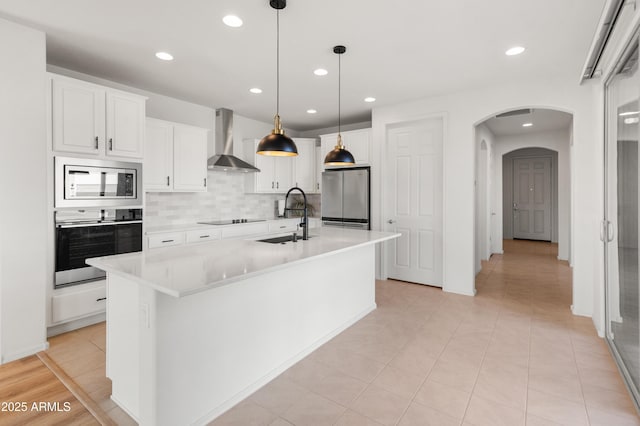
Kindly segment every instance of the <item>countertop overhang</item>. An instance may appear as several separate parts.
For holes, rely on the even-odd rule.
[[[350,250],[359,247],[378,243],[400,237],[398,233],[323,227],[312,229],[310,240],[277,244],[272,244],[247,239],[221,240],[190,246],[169,247],[127,254],[86,259],[86,263],[112,274],[116,274],[174,297],[183,297],[229,284],[316,258]]]

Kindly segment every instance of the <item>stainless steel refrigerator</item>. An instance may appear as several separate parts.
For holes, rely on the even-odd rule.
[[[352,167],[339,169],[327,169],[322,174],[321,211],[323,226],[338,226],[370,230],[370,167]]]

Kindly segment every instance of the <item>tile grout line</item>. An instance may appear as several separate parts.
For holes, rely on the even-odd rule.
[[[455,330],[451,335],[436,359],[436,361],[418,387],[416,391],[414,391],[413,395],[410,400],[409,403],[399,418],[395,425],[398,425],[402,419],[403,419],[412,403],[415,401],[416,396],[420,390],[424,385],[428,379],[432,372],[433,368],[444,352],[449,344],[453,336],[460,326],[461,323],[459,323]],[[438,313],[441,308],[435,311]],[[426,320],[422,326],[426,325]],[[422,405],[418,401],[417,404]],[[433,410],[440,412],[440,410]]]

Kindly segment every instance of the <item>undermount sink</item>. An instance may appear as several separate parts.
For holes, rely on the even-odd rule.
[[[291,235],[286,235],[284,236],[276,237],[258,240],[256,241],[274,244],[284,244],[287,242],[293,241],[293,236]],[[297,239],[298,241],[302,241],[302,237],[298,237]],[[311,236],[307,237],[311,239]]]

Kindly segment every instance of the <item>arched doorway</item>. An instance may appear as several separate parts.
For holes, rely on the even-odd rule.
[[[570,243],[570,213],[571,209],[570,178],[570,146],[572,142],[573,117],[571,113],[545,108],[519,108],[499,113],[475,125],[476,159],[476,194],[475,207],[476,241],[475,248],[476,274],[479,270],[482,260],[487,260],[494,253],[503,253],[503,239],[513,238],[513,233],[505,232],[505,227],[512,230],[513,222],[513,202],[509,202],[509,197],[504,196],[505,186],[511,191],[507,184],[504,177],[505,160],[520,155],[533,155],[545,153],[555,159],[552,172],[557,186],[555,193],[551,193],[551,201],[557,210],[551,217],[553,229],[549,240],[558,243],[558,259],[570,261],[571,252]]]

